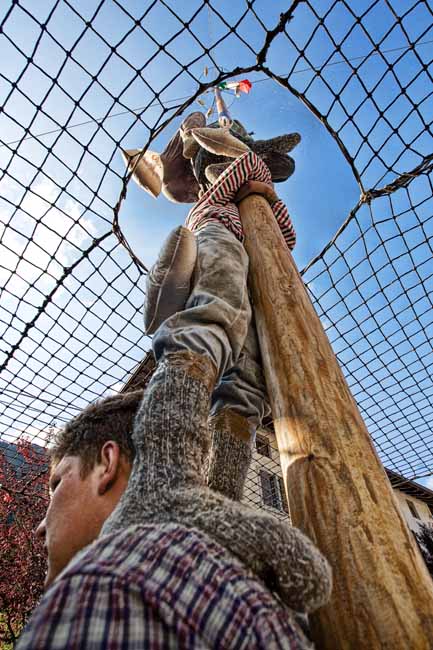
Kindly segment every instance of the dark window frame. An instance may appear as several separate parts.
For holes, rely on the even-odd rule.
[[[285,512],[289,515],[289,510],[285,492],[284,484],[282,478],[278,475],[261,468],[259,472],[262,492],[262,500],[264,505],[275,509],[281,512]]]
[[[271,445],[267,437],[256,433],[256,437],[255,444],[257,453],[268,458],[272,459]]]
[[[411,500],[407,499],[406,499],[409,509],[410,512],[413,517],[419,520],[421,520],[421,518],[417,510],[415,505]]]

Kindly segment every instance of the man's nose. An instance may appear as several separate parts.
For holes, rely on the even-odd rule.
[[[39,524],[35,531],[35,536],[42,541],[44,541],[46,536],[46,524],[45,517]]]

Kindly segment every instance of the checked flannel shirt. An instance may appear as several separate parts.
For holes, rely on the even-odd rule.
[[[237,159],[220,175],[216,181],[194,206],[189,213],[185,222],[185,226],[192,231],[196,231],[215,221],[222,222],[243,244],[244,240],[244,234],[237,205],[232,201],[238,191],[245,182],[249,180],[262,181],[272,186],[271,174],[265,163],[253,151],[248,151]],[[291,251],[294,247],[296,242],[295,231],[285,205],[279,198],[271,207],[287,245]]]
[[[78,554],[46,592],[19,640],[15,650],[169,650],[173,649],[270,650],[278,649],[303,650],[311,647],[292,617],[292,613],[280,604],[268,589],[223,548],[199,531],[172,524],[156,525],[133,525],[122,532],[102,537]]]

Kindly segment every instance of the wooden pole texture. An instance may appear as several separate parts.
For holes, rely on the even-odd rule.
[[[412,535],[400,512],[390,484],[322,326],[269,207],[262,197],[253,194],[240,203],[240,213],[246,235],[245,245],[250,259],[250,278],[256,322],[286,488],[293,522],[313,540],[329,560],[333,569],[334,584],[331,602],[311,617],[312,631],[317,648],[333,650],[427,650],[433,648],[433,584]]]

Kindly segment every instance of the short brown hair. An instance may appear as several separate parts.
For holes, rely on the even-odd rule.
[[[100,459],[103,445],[110,440],[117,442],[122,453],[131,464],[135,455],[132,433],[135,416],[143,395],[143,390],[136,390],[102,399],[90,404],[55,435],[49,450],[51,461],[55,465],[66,455],[78,456],[81,461],[81,473],[84,478]]]

